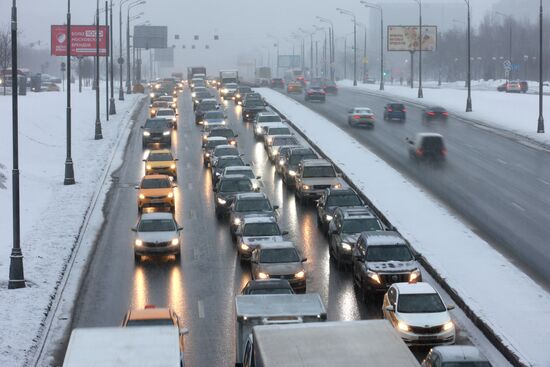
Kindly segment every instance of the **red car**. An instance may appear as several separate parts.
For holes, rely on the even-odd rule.
[[[271,88],[275,88],[284,89],[285,85],[283,79],[281,78],[272,78],[270,82],[270,86]]]

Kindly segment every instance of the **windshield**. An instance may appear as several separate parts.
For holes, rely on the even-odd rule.
[[[201,103],[199,108],[202,110],[206,111],[208,110],[212,110],[216,109],[217,105],[217,102],[213,101],[206,101],[208,102],[203,102]]]
[[[273,140],[272,145],[274,146],[293,145],[298,145],[298,141],[293,137],[274,137]]]
[[[245,225],[243,232],[243,236],[277,236],[281,235],[279,227],[277,223],[271,222],[269,223],[250,223]]]
[[[147,120],[144,127],[146,129],[169,129],[169,123],[168,121],[163,119],[164,120]]]
[[[331,206],[337,207],[350,206],[359,206],[363,205],[359,197],[355,194],[340,195],[336,194],[337,195],[332,195],[328,196],[326,203],[326,206],[330,207]]]
[[[175,231],[176,227],[174,221],[171,219],[154,219],[150,220],[144,220],[140,221],[138,232],[148,232],[169,231]]]
[[[239,158],[227,158],[229,159],[224,159],[219,161],[218,163],[218,167],[221,168],[227,167],[230,166],[244,166],[244,162]]]
[[[260,263],[286,263],[297,262],[301,261],[295,248],[281,248],[279,249],[265,249],[261,250],[260,255]]]
[[[200,99],[203,98],[210,98],[213,96],[208,92],[197,92],[196,94],[196,98]]]
[[[154,102],[152,107],[155,108],[170,108],[170,104],[167,102]]]
[[[370,109],[355,109],[355,113],[360,114],[370,114],[372,113]]]
[[[241,87],[240,86],[239,91],[241,94],[248,93],[252,91],[252,89],[248,87]]]
[[[233,147],[225,147],[221,148],[216,148],[214,152],[214,155],[219,157],[222,156],[234,155],[238,155],[238,149]]]
[[[379,221],[375,218],[363,218],[361,219],[351,219],[343,221],[342,232],[350,234],[354,233],[360,233],[364,231],[371,231],[382,230]]]
[[[294,154],[291,156],[289,161],[290,165],[297,165],[301,162],[300,161],[307,159],[316,159],[318,158],[316,154],[310,153],[312,154]]]
[[[263,107],[264,105],[263,101],[255,99],[247,99],[245,103],[247,108],[250,107]]]
[[[227,89],[236,89],[238,87],[237,84],[231,83],[226,83],[225,86]]]
[[[173,159],[171,153],[150,153],[148,157],[148,161],[172,161]]]
[[[293,294],[292,290],[288,288],[264,288],[262,289],[253,289],[248,293],[251,295],[256,295],[275,294]]]
[[[260,211],[271,211],[272,209],[270,202],[266,199],[256,199],[252,200],[249,199],[245,200],[237,200],[235,207],[235,211],[239,212]]]
[[[441,299],[439,295],[435,293],[430,293],[428,294],[403,294],[399,296],[398,305],[398,312],[405,313],[430,313],[443,312],[447,310]]]
[[[256,177],[254,173],[251,169],[230,169],[228,168],[225,172],[224,174],[227,175],[242,175],[249,178],[253,179],[257,178]],[[249,167],[244,167],[247,168]]]
[[[336,174],[332,166],[306,166],[308,167],[304,167],[304,169],[302,177],[306,178],[319,177],[336,177]]]
[[[411,261],[414,259],[410,251],[406,245],[394,245],[390,246],[369,246],[367,250],[366,260],[373,262],[402,261]]]
[[[207,142],[206,147],[207,149],[211,149],[217,147],[215,146],[223,145],[227,145],[227,140],[211,140]]]
[[[141,188],[144,189],[148,189],[165,188],[169,188],[171,187],[171,183],[166,179],[145,179],[142,181]]]
[[[285,127],[281,127],[277,128],[269,128],[268,133],[270,135],[290,135],[291,133],[289,129]]]
[[[442,363],[442,367],[491,367],[491,365],[489,362],[477,361],[463,361],[459,362],[446,362]]]
[[[204,114],[204,118],[207,119],[224,119],[224,113],[221,111],[209,111]]]
[[[128,320],[126,325],[127,327],[142,326],[174,326],[174,322],[170,319],[146,319],[142,320]]]
[[[245,179],[240,180],[223,180],[220,185],[220,192],[229,192],[227,193],[236,192],[249,192],[253,190],[252,185],[252,183],[247,179]]]
[[[235,135],[234,132],[230,129],[215,129],[211,131],[209,136],[219,136],[228,138],[232,138],[236,136]]]
[[[281,116],[273,115],[264,115],[258,117],[258,122],[280,122],[283,120],[279,117]]]

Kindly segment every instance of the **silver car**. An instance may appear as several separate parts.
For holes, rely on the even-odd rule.
[[[283,236],[289,233],[281,230],[275,218],[262,216],[247,216],[242,219],[235,232],[235,242],[239,256],[242,261],[249,261],[253,250],[260,246],[263,243],[279,242],[283,241]]]
[[[139,262],[142,256],[153,255],[174,255],[178,260],[180,256],[180,245],[181,239],[180,233],[183,228],[178,225],[171,213],[154,212],[156,213],[145,213],[141,215],[136,226],[131,230],[136,233],[134,243],[134,254],[135,260]]]
[[[297,169],[295,177],[295,194],[298,200],[301,202],[306,199],[317,199],[322,195],[326,188],[340,188],[344,187],[345,182],[335,170],[331,163],[323,159],[307,159],[300,162]]]
[[[422,367],[443,367],[447,366],[460,367],[491,367],[492,365],[484,355],[474,346],[468,346],[457,345],[453,346],[439,346],[432,348],[427,356],[422,363]]]
[[[363,126],[368,127],[373,129],[375,121],[375,116],[371,109],[366,107],[355,107],[355,108],[348,110],[348,125],[353,126]]]

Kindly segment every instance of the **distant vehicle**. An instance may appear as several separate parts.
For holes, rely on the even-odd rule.
[[[223,169],[221,177],[228,175],[243,175],[247,177],[252,181],[254,190],[258,190],[261,186],[261,176],[256,176],[253,170],[250,166],[228,166]]]
[[[216,127],[223,127],[227,124],[226,117],[223,111],[217,110],[210,110],[203,113],[203,119],[198,123],[203,126],[203,130],[207,131]]]
[[[152,174],[150,175],[145,175],[142,179],[140,185],[135,187],[138,191],[138,199],[137,204],[139,213],[141,213],[148,208],[168,208],[172,214],[175,210],[174,188],[177,186],[170,178],[170,176],[159,174]]]
[[[283,241],[283,236],[289,233],[285,231],[281,231],[277,222],[276,218],[263,216],[245,216],[235,230],[235,239],[234,239],[241,262],[249,261],[253,250],[260,246],[262,243],[275,242],[279,242]]]
[[[383,317],[390,322],[406,344],[410,346],[417,345],[421,346],[432,345],[446,345],[455,343],[455,326],[448,311],[454,308],[454,306],[446,306],[438,292],[429,284],[424,282],[416,283],[394,283],[388,290],[384,297],[382,308]]]
[[[207,138],[203,143],[203,163],[204,167],[208,167],[209,166],[211,162],[211,158],[213,151],[217,146],[226,145],[228,144],[227,138],[223,137],[207,137]]]
[[[437,106],[434,106],[430,107],[425,107],[422,113],[422,118],[424,122],[427,122],[437,120],[446,121],[449,115],[449,114],[445,108]]]
[[[348,187],[344,188],[326,188],[317,202],[317,223],[323,233],[328,235],[329,227],[330,222],[333,220],[334,213],[337,208],[346,207],[362,207],[365,205],[363,201],[356,192],[351,188]]]
[[[374,114],[370,108],[362,107],[355,107],[355,108],[348,110],[348,125],[354,127],[359,126],[363,126],[371,128],[374,128],[374,126],[376,119]]]
[[[172,141],[172,128],[173,130],[172,122],[161,118],[155,118],[151,119],[147,119],[145,124],[142,127],[143,132],[142,135],[142,144],[143,148],[147,148],[151,144],[159,146],[164,145],[171,147]]]
[[[206,68],[202,66],[198,66],[194,67],[188,67],[187,70],[187,80],[190,82],[196,74],[202,74],[206,75]]]
[[[59,86],[57,84],[50,82],[45,82],[47,83],[42,83],[42,89],[43,87],[46,91],[50,91],[59,92],[60,90]]]
[[[146,174],[164,174],[170,176],[175,180],[177,180],[177,160],[169,149],[164,149],[160,150],[151,150],[148,155],[146,159],[142,160],[145,162],[145,170]]]
[[[134,257],[136,262],[141,261],[141,256],[162,255],[174,255],[179,260],[180,254],[181,231],[183,228],[178,225],[175,220],[172,213],[164,213],[156,212],[154,213],[145,213],[141,215],[136,226],[132,229],[136,234],[134,242]]]
[[[223,84],[221,91],[222,98],[225,100],[233,100],[235,96],[236,91],[238,87],[239,86],[235,83],[225,83],[227,84]]]
[[[249,281],[241,291],[242,295],[268,295],[277,294],[295,294],[295,293],[287,279],[266,279],[264,280],[253,280]]]
[[[326,94],[336,95],[338,94],[338,90],[337,86],[335,82],[330,80],[324,80],[323,83],[323,90],[324,90]]]
[[[274,89],[284,89],[285,85],[284,80],[281,78],[272,78],[270,82],[270,87]]]
[[[290,130],[289,126],[283,123],[279,123],[277,124],[273,123],[264,127],[263,137],[264,141],[264,148],[266,148],[267,150],[268,145],[272,143],[273,136],[278,135],[292,135],[292,131]]]
[[[253,128],[255,137],[258,138],[263,138],[263,134],[264,132],[263,128],[264,124],[269,124],[282,123],[283,121],[281,117],[277,113],[270,111],[261,112],[257,113],[254,119],[254,124]]]
[[[193,109],[195,110],[203,99],[212,99],[213,97],[213,95],[208,91],[200,91],[195,93],[194,92],[195,96],[193,98]]]
[[[511,81],[502,84],[497,87],[498,92],[499,91],[504,91],[508,93],[526,93],[528,90],[528,83],[525,81]]]
[[[239,86],[236,91],[234,100],[237,105],[241,105],[246,94],[251,93],[253,93],[252,88],[251,88],[247,86]]]
[[[238,84],[239,82],[239,75],[237,70],[223,70],[219,72],[219,78],[221,85],[221,87],[226,87],[226,85],[230,83],[234,84]]]
[[[204,113],[207,111],[219,110],[220,106],[217,100],[212,98],[211,98],[202,99],[195,109],[195,123],[199,125],[199,122],[203,120],[204,116]]]
[[[326,93],[323,88],[321,84],[316,84],[310,83],[310,84],[305,91],[304,95],[304,99],[306,102],[311,101],[316,101],[324,103],[326,100]]]
[[[234,200],[229,209],[229,226],[232,239],[236,240],[236,232],[238,227],[246,216],[251,216],[257,217],[260,216],[276,218],[277,216],[276,210],[280,207],[276,205],[272,205],[269,199],[265,193],[257,192],[245,193],[236,195]]]
[[[293,81],[288,83],[287,84],[286,90],[288,94],[290,94],[294,93],[301,94],[303,91],[302,85],[300,82],[296,81]]]
[[[229,145],[219,145],[215,147],[211,153],[210,159],[211,165],[215,166],[217,165],[217,161],[219,157],[232,156],[239,156],[239,151],[235,146],[227,144]],[[213,183],[215,183],[221,174],[219,171],[215,171],[213,178]]]
[[[416,133],[414,140],[407,138],[406,139],[409,145],[409,156],[416,160],[429,160],[437,162],[441,162],[445,160],[447,155],[447,152],[442,135],[435,133]]]
[[[256,68],[255,73],[255,84],[258,85],[263,86],[268,84],[272,76],[271,72],[271,68],[263,66],[264,67],[260,67]]]
[[[463,345],[455,345],[451,346],[439,346],[431,348],[431,349],[427,356],[422,363],[422,367],[443,367],[447,366],[456,367],[490,367],[492,366],[487,357],[480,352],[476,347]]]
[[[306,199],[316,199],[320,197],[326,188],[342,188],[344,182],[336,172],[332,164],[324,159],[307,159],[300,162],[297,169],[295,177],[295,196],[301,203]]]
[[[406,119],[406,114],[407,110],[404,104],[400,103],[388,103],[384,108],[384,120],[390,120],[397,119],[401,121],[407,120]]]
[[[215,196],[215,211],[217,219],[222,219],[227,213],[236,195],[239,193],[251,192],[255,191],[252,182],[248,177],[241,175],[228,175],[219,179],[214,188]]]
[[[243,122],[248,122],[253,121],[256,115],[261,112],[266,111],[266,102],[262,99],[251,99],[247,98],[242,105],[242,116]]]

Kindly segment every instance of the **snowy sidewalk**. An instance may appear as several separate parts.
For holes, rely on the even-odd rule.
[[[502,341],[505,346],[515,354],[522,363],[532,366],[550,366],[550,353],[548,346],[550,335],[550,295],[441,205],[349,135],[322,116],[286,96],[266,88],[258,89],[269,103],[282,113],[329,157],[354,183],[427,260],[481,320],[487,324]]]
[[[436,105],[444,107],[455,116],[470,120],[476,120],[484,125],[508,131],[534,141],[550,145],[550,126],[546,129],[549,133],[543,134],[536,133],[537,127],[539,108],[538,102],[539,96],[535,94],[520,94],[499,92],[495,90],[472,90],[472,98],[473,112],[465,113],[467,90],[448,88],[423,88],[423,99],[417,98],[418,88],[411,89],[410,87],[385,84],[385,91],[379,91],[379,84],[360,84],[356,87],[352,87],[352,81],[346,80],[337,83],[341,87],[348,87],[355,89],[363,90],[388,97],[393,97],[413,104]],[[544,107],[543,114],[550,117],[550,96],[543,96]],[[374,113],[380,114],[381,110]]]
[[[9,259],[12,244],[11,183],[12,146],[11,141],[11,96],[0,97],[0,111],[5,121],[4,140],[0,147],[0,173],[5,175],[7,188],[3,189],[0,181],[0,200],[4,205],[4,210],[0,212],[0,312],[0,366],[19,366],[24,364],[37,340],[68,261],[95,192],[101,187],[106,168],[113,158],[115,150],[123,151],[130,128],[130,115],[139,102],[143,95],[127,95],[124,102],[116,100],[117,114],[106,121],[103,109],[105,96],[101,97],[103,140],[94,141],[95,109],[95,92],[87,88],[81,94],[73,87],[72,102],[72,156],[74,163],[76,185],[63,186],[66,136],[65,132],[66,94],[53,92],[31,93],[19,99],[19,142],[21,181],[21,245],[24,258],[24,268],[27,288],[16,290],[7,290]]]

